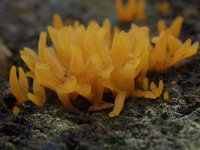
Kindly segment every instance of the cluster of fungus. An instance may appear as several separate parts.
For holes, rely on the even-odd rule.
[[[134,18],[139,20],[143,20],[146,19],[145,6],[146,0],[127,0],[129,1],[125,4],[123,4],[123,0],[116,0],[116,8],[118,16],[118,20],[123,23],[128,22],[129,22]]]
[[[118,21],[122,23],[132,22],[130,21],[134,19],[139,20],[141,20],[139,21],[145,20],[147,16],[146,13],[145,9],[146,5],[146,0],[127,0],[127,3],[125,4],[124,5],[123,0],[117,0],[115,1],[116,5],[116,8],[118,16]],[[171,7],[169,2],[167,1],[163,1],[161,2],[160,2],[155,5],[155,9],[160,13],[163,15],[165,15],[169,14]]]
[[[130,97],[143,97],[151,99],[155,99],[161,96],[163,92],[163,83],[161,79],[157,85],[153,82],[149,83],[147,76],[148,71],[164,72],[170,68],[178,65],[184,59],[197,53],[198,43],[191,44],[191,40],[187,40],[184,44],[177,38],[180,31],[183,19],[179,16],[168,29],[163,21],[158,22],[159,36],[150,39],[148,27],[139,27],[133,24],[128,32],[122,31],[113,32],[109,20],[104,20],[102,27],[95,21],[91,22],[87,27],[79,23],[72,25],[64,25],[60,17],[55,14],[53,26],[48,26],[48,33],[53,46],[47,44],[47,33],[43,31],[40,35],[37,54],[33,49],[25,48],[20,53],[22,59],[28,67],[29,71],[25,73],[21,67],[18,68],[18,76],[16,66],[12,66],[10,73],[10,85],[12,93],[16,98],[18,104],[22,104],[28,99],[40,107],[44,105],[46,100],[45,91],[45,87],[57,93],[59,99],[63,105],[72,110],[79,111],[71,102],[80,94],[91,103],[90,111],[100,110],[113,107],[113,109],[109,114],[110,118],[119,115],[123,107],[125,100]],[[103,95],[107,92],[111,92],[115,99],[114,104],[103,101]],[[31,78],[33,82],[32,92],[30,92],[27,78]],[[164,91],[164,99],[169,99],[168,92]],[[14,114],[20,112],[16,107],[13,109]]]
[[[175,67],[179,65],[181,61],[197,53],[198,48],[200,43],[196,42],[193,45],[191,39],[187,39],[184,43],[180,40],[178,39],[183,21],[183,17],[177,17],[168,29],[163,19],[158,22],[158,28],[159,36],[157,37],[153,37],[151,41],[154,45],[155,43],[155,47],[150,50],[149,63],[149,71],[155,71],[161,73],[166,71],[170,68],[174,66],[176,66]]]

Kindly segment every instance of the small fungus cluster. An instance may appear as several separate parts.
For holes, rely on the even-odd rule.
[[[157,37],[153,37],[151,41],[155,45],[154,47],[150,49],[149,64],[149,68],[148,66],[149,71],[163,72],[167,71],[171,67],[175,66],[175,67],[179,65],[181,61],[197,53],[198,48],[200,43],[196,42],[192,45],[191,39],[187,39],[184,43],[180,40],[178,39],[181,29],[183,21],[183,17],[177,17],[168,29],[163,19],[158,22],[158,28],[159,36]]]
[[[129,22],[134,18],[140,20],[144,20],[146,18],[145,7],[146,0],[127,0],[129,1],[125,4],[123,4],[123,0],[116,0],[116,8],[118,16],[119,23],[120,22],[124,23],[125,22]]]
[[[48,27],[48,33],[53,45],[47,45],[47,32],[42,32],[40,35],[37,54],[33,49],[25,48],[19,52],[22,58],[29,70],[26,74],[20,66],[17,71],[15,66],[12,67],[10,73],[10,85],[12,93],[16,97],[18,104],[22,104],[28,99],[40,107],[44,105],[46,100],[45,91],[45,87],[57,93],[59,99],[63,105],[72,110],[78,111],[71,102],[80,94],[91,103],[90,111],[94,111],[114,107],[108,116],[113,117],[119,115],[123,107],[125,99],[132,97],[143,97],[151,99],[155,99],[161,96],[163,92],[163,83],[161,79],[157,85],[153,82],[149,83],[147,76],[148,71],[164,72],[170,68],[179,65],[182,60],[197,53],[198,43],[191,44],[190,39],[183,43],[177,38],[180,31],[183,19],[179,16],[168,29],[163,21],[158,23],[159,36],[150,39],[148,27],[139,27],[133,23],[129,31],[121,31],[113,32],[111,25],[109,20],[105,20],[101,26],[95,21],[90,22],[87,27],[77,22],[72,25],[64,25],[59,15],[55,15],[53,25]],[[114,105],[103,100],[103,95],[110,91],[115,98]],[[27,77],[33,79],[33,87],[29,91]],[[163,98],[167,100],[169,96],[166,90]],[[19,111],[15,106],[14,114]]]

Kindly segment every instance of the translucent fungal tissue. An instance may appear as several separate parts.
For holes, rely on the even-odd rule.
[[[101,26],[93,20],[87,27],[77,22],[73,25],[64,25],[60,17],[55,14],[53,25],[48,27],[48,33],[52,43],[51,45],[47,45],[47,32],[42,32],[40,35],[37,52],[28,48],[24,48],[20,53],[22,59],[30,70],[25,74],[21,68],[19,68],[19,74],[17,78],[16,68],[12,66],[10,74],[10,84],[13,95],[17,98],[18,104],[22,104],[26,99],[30,99],[35,104],[40,107],[46,103],[45,87],[57,93],[59,99],[66,107],[75,111],[80,111],[70,102],[76,99],[79,94],[91,103],[90,111],[94,111],[114,107],[108,116],[112,117],[119,115],[123,107],[125,100],[132,97],[143,97],[153,99],[160,97],[163,92],[163,83],[161,79],[157,85],[153,82],[149,83],[147,76],[148,71],[156,70],[154,71],[162,72],[177,64],[182,60],[196,53],[198,46],[196,43],[192,45],[190,40],[183,43],[171,35],[167,35],[166,31],[162,31],[159,36],[155,38],[154,45],[150,44],[149,27],[139,27],[133,24],[128,32],[123,31],[119,31],[112,34],[112,29],[109,20],[105,20]],[[103,96],[106,92],[111,92],[115,99],[114,104],[104,101]],[[29,91],[27,77],[32,78],[33,84],[32,92]],[[168,92],[165,92],[164,97],[167,101],[169,98]]]

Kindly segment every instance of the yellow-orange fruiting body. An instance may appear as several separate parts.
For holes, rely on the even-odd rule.
[[[137,20],[142,20],[146,19],[145,8],[145,1],[147,0],[137,0],[139,1],[133,0],[128,0],[127,4],[124,5],[122,1],[123,0],[116,0],[116,8],[118,16],[119,23],[120,22],[129,22],[134,18],[139,19]]]
[[[119,21],[122,22],[128,22],[133,19],[133,17],[135,14],[136,7],[135,4],[135,0],[129,0],[125,6],[123,4],[122,0],[116,0],[116,7]]]
[[[133,24],[128,32],[118,30],[113,36],[111,33],[111,25],[109,20],[105,20],[102,26],[93,21],[86,27],[78,22],[72,26],[71,25],[65,26],[59,16],[55,14],[53,26],[48,26],[48,32],[53,46],[47,46],[47,32],[42,32],[40,36],[37,53],[30,49],[26,48],[20,52],[22,60],[24,61],[29,69],[25,76],[33,78],[33,93],[28,92],[28,90],[24,92],[21,87],[25,85],[26,78],[23,73],[19,69],[19,84],[18,82],[15,68],[11,68],[10,82],[11,88],[14,95],[21,104],[27,97],[38,106],[43,106],[45,102],[45,87],[57,93],[59,99],[67,108],[78,111],[71,103],[71,100],[76,99],[77,94],[85,97],[93,105],[88,109],[92,111],[109,108],[114,105],[103,100],[103,94],[110,90],[115,97],[114,110],[108,115],[111,117],[117,116],[121,111],[123,107],[125,99],[129,97],[142,97],[154,99],[161,96],[163,89],[163,83],[161,79],[157,87],[154,82],[149,83],[147,76],[147,72],[152,70],[162,72],[180,63],[180,61],[195,54],[198,48],[198,43],[191,45],[190,39],[183,43],[170,34],[172,30],[167,35],[167,31],[162,31],[154,42],[155,46],[150,43],[149,31],[148,27],[139,27]],[[143,88],[135,88],[135,84],[142,84]],[[27,85],[25,89],[29,89]],[[21,81],[23,76],[23,82]]]
[[[28,84],[28,82],[25,74],[22,68],[20,67],[19,66],[18,72],[19,80],[18,80],[16,67],[14,66],[13,65],[10,71],[10,87],[13,94],[16,98],[18,103],[21,104],[23,104],[27,97],[28,89],[29,89]]]
[[[168,101],[169,99],[169,94],[167,90],[166,92],[165,90],[164,95],[163,97],[165,101]]]
[[[199,43],[197,42],[193,44],[191,44],[191,40],[189,39],[187,40],[183,43],[178,39],[171,35],[167,35],[167,33],[166,32],[162,32],[158,38],[155,44],[155,47],[151,49],[151,52],[149,58],[149,71],[164,72],[166,71],[170,68],[174,66],[177,67],[180,63],[183,60],[197,53],[198,47],[199,47]]]
[[[181,31],[182,25],[184,20],[183,17],[180,16],[178,17],[174,20],[169,28],[168,29],[164,20],[162,20],[158,21],[157,28],[158,28],[158,32],[160,33],[164,31],[166,31],[167,35],[171,35],[177,38],[179,35]]]
[[[166,32],[167,39],[170,36],[175,36],[173,37],[178,38],[182,28],[183,21],[184,21],[183,17],[179,16],[172,22],[172,23],[170,27],[168,29],[164,20],[159,20],[157,24],[157,28],[160,35],[162,32]],[[151,40],[152,43],[156,43],[156,42],[158,39],[158,37],[153,37]]]
[[[27,96],[30,100],[38,106],[40,107],[43,106],[46,100],[45,94],[45,90],[43,86],[40,85],[36,78],[34,78],[33,83],[33,93],[28,93]]]
[[[137,9],[136,18],[139,20],[145,20],[146,19],[145,6],[146,0],[139,0],[138,2]]]
[[[158,29],[159,33],[160,33],[158,37],[154,37],[153,36],[152,41],[155,45],[155,46],[150,48],[149,64],[148,71],[164,72],[168,70],[169,68],[173,67],[177,67],[180,63],[183,60],[196,54],[199,46],[199,45],[198,41],[193,44],[192,44],[190,39],[186,40],[183,44],[182,41],[177,38],[180,34],[181,28],[183,22],[183,18],[178,16],[169,28],[167,28],[164,21],[159,21],[158,24]]]
[[[170,5],[168,1],[164,1],[162,2],[155,5],[157,6],[155,6],[157,10],[157,11],[164,15],[167,15],[169,12],[171,8],[170,9]]]
[[[13,110],[13,114],[14,116],[18,116],[20,112],[20,108],[18,106],[14,106],[12,112]]]
[[[106,108],[111,105],[104,102],[102,98],[106,88],[116,94],[114,109],[110,114],[111,117],[118,115],[121,111],[125,98],[130,96],[154,98],[159,97],[161,93],[157,91],[157,87],[153,84],[152,92],[150,91],[137,91],[134,87],[136,80],[142,80],[146,76],[148,64],[149,47],[148,28],[140,28],[134,25],[128,33],[122,31],[114,35],[113,40],[111,40],[111,27],[109,21],[107,20],[103,23],[103,27],[100,27],[97,23],[93,22],[86,28],[82,25],[78,26],[75,28],[65,26],[61,26],[61,23],[54,23],[55,27],[48,27],[48,31],[54,47],[48,47],[46,43],[46,32],[41,33],[38,48],[38,54],[26,48],[20,52],[22,58],[29,68],[31,70],[26,74],[34,79],[33,90],[34,94],[27,93],[28,98],[32,100],[36,105],[41,106],[45,103],[45,95],[43,86],[56,92],[62,103],[67,107],[71,109],[76,110],[70,101],[71,96],[72,94],[81,95],[90,101],[94,105],[92,109],[99,108],[99,104],[105,103],[101,108]],[[158,87],[162,92],[163,85]],[[58,18],[54,20],[60,21]]]

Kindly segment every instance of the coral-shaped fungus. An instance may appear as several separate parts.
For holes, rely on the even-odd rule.
[[[16,98],[18,103],[21,104],[23,104],[25,101],[26,100],[29,88],[27,79],[25,74],[22,68],[20,67],[19,66],[18,73],[19,79],[18,81],[17,75],[17,71],[15,66],[13,66],[10,71],[10,87],[13,94]]]
[[[180,33],[183,21],[183,17],[177,17],[169,28],[167,28],[165,22],[162,20],[158,22],[158,32],[160,33],[158,37],[154,37],[153,36],[152,41],[155,45],[155,46],[150,48],[149,63],[149,68],[148,66],[149,71],[164,72],[168,70],[170,68],[174,66],[177,67],[180,63],[183,60],[197,53],[198,48],[200,43],[196,42],[191,45],[191,40],[189,39],[182,43],[182,41],[178,39],[178,37]]]
[[[20,51],[21,58],[30,70],[25,74],[21,68],[19,68],[19,81],[18,81],[15,67],[11,67],[10,78],[10,84],[13,95],[16,97],[18,103],[21,104],[28,98],[38,106],[43,106],[45,102],[45,92],[44,88],[48,88],[57,93],[59,99],[67,108],[78,111],[71,103],[78,95],[85,97],[93,105],[88,109],[92,111],[113,107],[113,103],[108,103],[103,100],[103,94],[110,91],[115,96],[114,107],[113,111],[108,116],[113,117],[120,113],[123,107],[125,99],[129,97],[142,97],[155,99],[161,95],[163,91],[163,82],[160,80],[157,87],[153,81],[150,85],[147,76],[147,71],[155,70],[159,72],[162,72],[171,67],[180,63],[180,61],[196,53],[199,45],[196,43],[191,46],[191,41],[187,40],[184,44],[173,36],[167,34],[168,31],[162,31],[155,41],[155,45],[150,44],[149,31],[148,27],[139,27],[133,24],[131,28],[128,32],[120,31],[116,33],[112,36],[110,21],[104,20],[102,27],[93,21],[86,27],[79,23],[72,26],[68,26],[64,25],[59,16],[55,14],[53,26],[48,26],[48,32],[53,46],[48,46],[46,42],[47,38],[47,32],[42,32],[40,36],[37,53],[29,48]],[[33,93],[28,93],[28,83],[26,77],[33,78]],[[169,96],[166,91],[163,97],[168,100]],[[174,33],[170,31],[171,35]]]
[[[166,71],[173,66],[178,66],[181,61],[197,53],[198,47],[199,47],[199,43],[197,42],[191,45],[191,40],[189,39],[187,40],[183,43],[178,39],[171,35],[167,36],[167,34],[166,32],[162,32],[158,38],[155,44],[155,47],[151,49],[150,48],[149,65],[149,71],[164,72]]]
[[[125,4],[123,4],[123,0],[116,0],[116,8],[118,16],[119,23],[120,22],[129,22],[134,18],[138,19],[139,20],[144,20],[146,18],[145,7],[145,2],[147,1],[143,0],[137,0],[139,1],[134,0],[127,0],[129,1]]]

